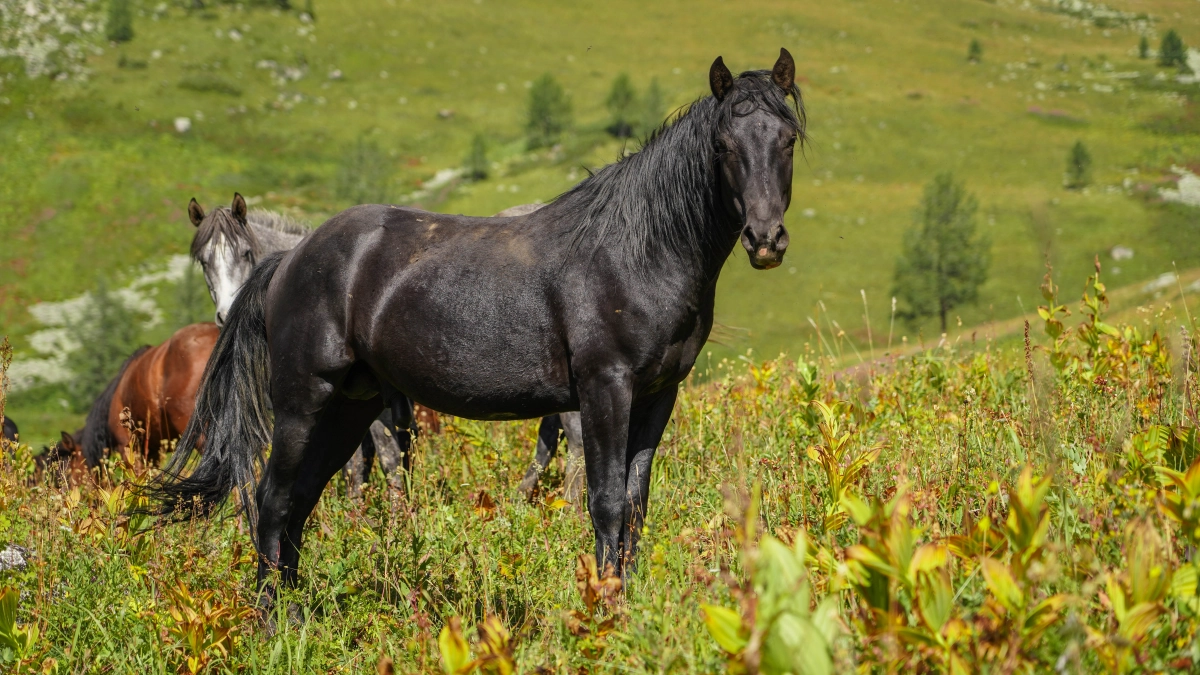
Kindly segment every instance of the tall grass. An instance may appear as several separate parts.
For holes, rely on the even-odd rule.
[[[593,546],[587,520],[561,500],[562,468],[551,467],[533,504],[519,500],[515,490],[536,437],[536,423],[460,423],[442,436],[422,436],[408,494],[375,483],[354,501],[337,482],[328,488],[306,531],[301,584],[279,602],[278,633],[270,634],[252,617],[255,559],[240,516],[166,527],[121,516],[131,497],[120,485],[139,476],[117,463],[98,487],[63,488],[36,478],[26,449],[4,458],[0,478],[0,539],[36,552],[27,569],[0,573],[0,583],[21,591],[16,623],[41,631],[26,660],[36,670],[50,657],[67,670],[258,672],[364,672],[385,656],[398,672],[440,672],[442,653],[488,669],[508,658],[522,672],[713,672],[754,663],[772,673],[769,656],[747,641],[758,630],[760,649],[774,637],[754,605],[781,592],[762,561],[781,550],[758,537],[764,532],[785,546],[804,538],[805,582],[815,614],[794,606],[802,620],[831,627],[827,654],[833,672],[905,667],[913,670],[1111,672],[1186,670],[1200,664],[1192,548],[1200,469],[1182,475],[1198,456],[1193,338],[1155,333],[1146,322],[1122,323],[1107,315],[1107,292],[1094,275],[1084,302],[1066,319],[1054,283],[1046,283],[1041,346],[952,343],[837,374],[816,354],[792,361],[717,362],[707,384],[686,386],[655,462],[651,508],[637,569],[612,605],[596,601],[605,585],[576,560]],[[721,643],[707,629],[722,617],[730,623]],[[458,617],[443,646],[438,635]]]

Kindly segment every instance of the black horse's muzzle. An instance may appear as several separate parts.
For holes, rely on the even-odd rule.
[[[771,269],[778,266],[782,263],[784,255],[789,243],[789,236],[782,222],[778,222],[768,228],[756,228],[748,223],[741,232],[741,241],[748,254],[751,265],[756,269]]]

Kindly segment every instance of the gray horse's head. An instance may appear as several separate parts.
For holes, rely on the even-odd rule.
[[[259,242],[247,220],[247,205],[242,195],[235,193],[231,207],[218,207],[206,215],[199,203],[193,197],[188,207],[189,218],[197,230],[191,246],[191,255],[202,267],[211,298],[216,306],[215,323],[221,327],[241,287],[249,277],[261,253]]]

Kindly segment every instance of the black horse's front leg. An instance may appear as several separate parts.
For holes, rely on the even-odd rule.
[[[636,404],[630,418],[628,442],[626,450],[626,501],[625,528],[623,532],[624,562],[631,567],[636,565],[636,553],[648,507],[652,464],[655,453],[672,413],[677,396],[678,386],[672,386]]]
[[[588,493],[588,507],[595,535],[595,553],[598,566],[602,570],[611,565],[614,571],[621,574],[624,555],[622,543],[622,535],[629,509],[627,503],[627,466],[626,453],[629,437],[629,427],[632,399],[631,377],[624,373],[606,373],[583,379],[579,392],[583,435],[587,439],[584,448]]]

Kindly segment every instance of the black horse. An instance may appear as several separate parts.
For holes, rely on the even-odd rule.
[[[514,218],[473,218],[384,205],[355,206],[331,218],[292,251],[264,258],[238,295],[209,363],[193,417],[178,446],[189,451],[203,434],[205,453],[190,476],[183,475],[189,452],[180,451],[152,490],[163,514],[202,514],[238,489],[256,535],[263,603],[274,602],[270,571],[280,570],[284,584],[296,581],[303,527],[327,482],[349,458],[380,411],[389,406],[403,429],[413,401],[452,415],[483,420],[533,418],[576,409],[581,412],[589,503],[598,560],[619,570],[634,557],[647,505],[653,456],[672,413],[678,386],[690,371],[712,327],[715,289],[722,266],[739,238],[756,270],[777,267],[788,244],[783,215],[790,204],[794,145],[804,139],[805,118],[791,55],[784,49],[773,69],[732,75],[719,57],[710,68],[711,97],[701,98],[632,155],[602,169],[542,209]]]
[[[19,434],[19,430],[17,424],[10,417],[3,417],[2,427],[2,431],[0,431],[0,437],[12,444],[16,445]]]

